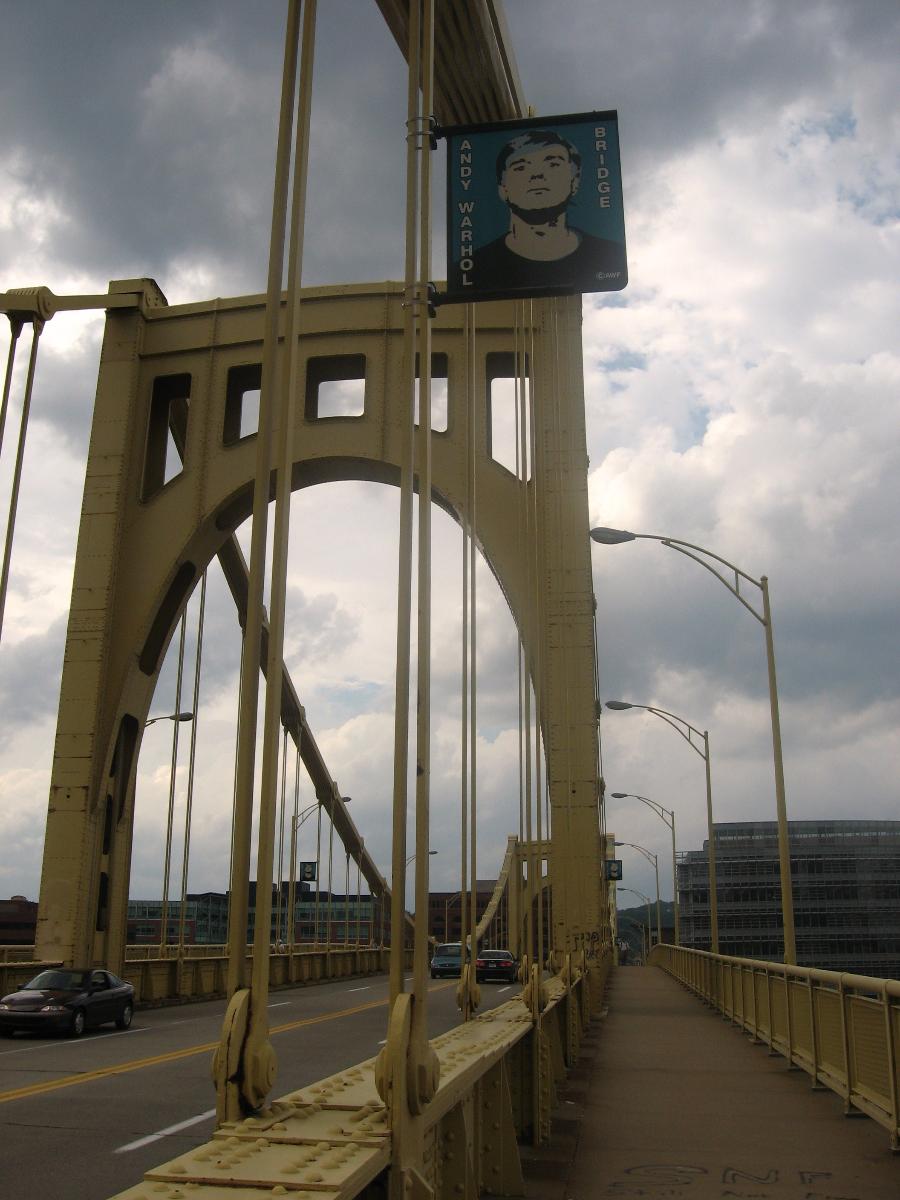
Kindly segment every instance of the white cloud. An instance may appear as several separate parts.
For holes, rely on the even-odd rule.
[[[584,329],[591,521],[695,540],[772,581],[790,815],[890,815],[897,762],[898,421],[898,178],[893,5],[844,6],[827,0],[731,8],[698,0],[675,15],[668,5],[601,11],[593,4],[574,5],[565,24],[533,0],[519,0],[509,15],[529,100],[541,112],[620,107],[632,282],[620,297],[586,300]],[[185,12],[183,31],[148,23],[107,43],[97,30],[96,53],[129,68],[130,89],[123,102],[122,75],[64,61],[65,70],[87,70],[100,123],[58,101],[49,77],[36,96],[26,65],[54,45],[54,23],[20,5],[11,29],[10,97],[30,97],[0,148],[0,288],[47,282],[56,292],[105,291],[107,279],[150,273],[173,303],[261,289],[265,280],[281,28],[226,2],[204,26]],[[287,650],[296,684],[327,759],[381,868],[388,868],[395,640],[397,492],[390,488],[353,484],[306,489],[294,499]],[[773,812],[767,697],[761,629],[708,575],[661,547],[594,548],[603,693],[679,710],[712,733],[717,813],[726,818]],[[399,54],[374,6],[354,3],[325,5],[316,80],[306,277],[320,282],[398,274],[401,260],[405,83]],[[21,649],[47,697],[59,684],[49,664],[67,602],[101,318],[58,315],[44,332],[1,660]],[[515,636],[504,600],[486,571],[479,583],[479,875],[493,874],[519,816]],[[435,514],[434,655],[434,885],[452,889],[458,861],[460,615],[459,532],[444,514]],[[237,631],[228,596],[216,587],[198,752],[193,886],[223,887],[232,796]],[[604,720],[604,763],[611,790],[635,790],[678,808],[679,845],[698,845],[705,832],[702,763],[654,719],[628,713]],[[1,760],[6,880],[11,890],[35,893],[53,732],[42,711],[32,726],[13,726]],[[133,893],[158,894],[170,740],[153,727],[142,746]],[[668,853],[667,829],[637,801],[610,802],[609,822],[620,836]],[[8,486],[14,405],[0,468],[0,506]],[[154,711],[171,711],[171,655]],[[344,31],[351,13],[364,54],[349,50]],[[627,866],[641,891],[651,887],[643,860]]]

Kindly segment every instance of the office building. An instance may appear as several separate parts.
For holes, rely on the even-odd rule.
[[[886,978],[900,978],[900,821],[826,820],[788,822],[798,965]],[[719,947],[722,954],[772,961],[783,959],[783,928],[777,826],[775,822],[716,823],[715,828]],[[682,945],[710,949],[708,842],[701,849],[679,853],[677,869]]]

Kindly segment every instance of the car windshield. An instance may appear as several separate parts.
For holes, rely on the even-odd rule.
[[[71,990],[77,990],[87,985],[89,972],[73,970],[55,969],[43,971],[25,985],[23,990],[43,990],[48,989]]]
[[[482,952],[481,957],[486,959],[511,961],[512,957],[511,953],[506,951],[497,951],[487,950]]]
[[[435,956],[443,957],[456,958],[461,957],[461,948],[459,944],[444,944],[438,946],[435,952]]]

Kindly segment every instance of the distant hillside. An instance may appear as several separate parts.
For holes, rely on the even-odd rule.
[[[641,929],[647,926],[647,905],[641,904],[636,906],[624,908],[620,907],[617,912],[618,936],[627,942],[633,956],[640,956],[642,944]],[[670,901],[661,901],[660,906],[661,928],[661,939],[664,943],[673,941],[674,919],[674,904]],[[656,906],[655,901],[650,904],[651,929],[655,940],[656,928]]]

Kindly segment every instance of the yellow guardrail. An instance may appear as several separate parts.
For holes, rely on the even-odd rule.
[[[900,981],[727,956],[662,944],[651,951],[650,963],[662,967],[726,1017],[812,1076],[813,1081],[829,1088],[843,1098],[846,1113],[856,1108],[889,1130],[892,1150],[900,1149],[898,1046],[900,1042]]]

